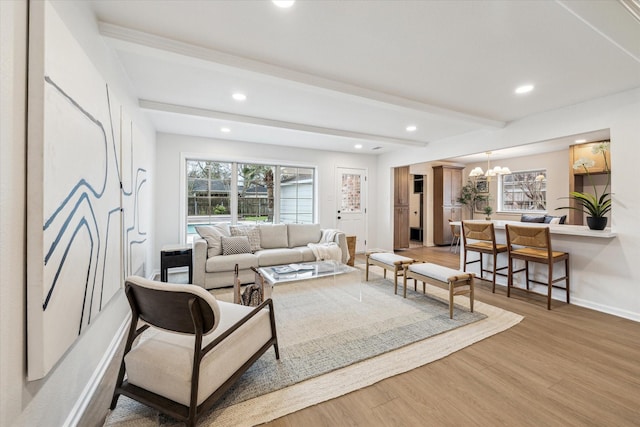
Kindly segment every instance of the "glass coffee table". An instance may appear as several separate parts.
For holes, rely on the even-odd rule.
[[[265,297],[270,298],[275,286],[279,284],[324,279],[346,281],[352,281],[357,284],[357,298],[361,300],[361,294],[360,287],[362,283],[361,276],[361,270],[336,261],[315,261],[257,268],[263,277],[268,285],[265,290]]]

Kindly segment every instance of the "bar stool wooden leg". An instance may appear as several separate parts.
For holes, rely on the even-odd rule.
[[[513,284],[513,259],[509,256],[508,263],[508,268],[507,289],[507,297],[510,297],[510,291]]]
[[[497,262],[497,253],[494,253],[493,256],[493,274],[492,289],[492,293],[495,293],[496,284],[496,280]]]

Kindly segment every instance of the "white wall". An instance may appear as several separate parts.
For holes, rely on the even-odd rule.
[[[612,173],[612,187],[616,189],[613,196],[612,227],[619,235],[614,239],[603,241],[601,254],[608,268],[600,274],[590,279],[602,290],[598,298],[589,300],[572,300],[573,303],[590,307],[640,321],[640,271],[634,265],[640,257],[640,228],[637,224],[640,216],[640,202],[636,180],[637,162],[640,152],[638,143],[640,135],[640,88],[565,108],[543,113],[510,123],[502,129],[490,129],[432,143],[423,148],[406,149],[380,156],[378,163],[378,181],[382,183],[391,181],[390,169],[394,167],[510,147],[603,129],[610,128]],[[379,224],[390,223],[392,212],[390,186],[381,185],[376,210]],[[373,244],[382,247],[391,247],[393,240],[393,228],[380,227]]]
[[[23,380],[26,372],[24,347],[25,321],[25,272],[24,265],[25,243],[25,166],[26,146],[25,142],[26,86],[26,51],[27,11],[26,1],[14,2],[0,2],[0,88],[0,308],[0,426],[7,426],[21,413],[24,387]]]
[[[313,166],[317,168],[318,183],[318,221],[323,228],[333,228],[336,224],[336,192],[335,173],[337,167],[368,169],[368,203],[370,208],[378,204],[378,185],[375,156],[361,155],[240,142],[161,133],[157,135],[156,154],[156,170],[161,171],[156,178],[155,207],[156,218],[155,253],[160,254],[162,245],[180,243],[180,204],[185,202],[180,200],[180,159],[185,155],[220,160]],[[370,236],[376,233],[377,227],[375,215],[369,214],[368,227]],[[159,254],[155,259],[155,269],[159,270]]]
[[[26,175],[28,168],[26,164],[26,137],[25,132],[27,16],[27,2],[22,0],[0,1],[1,92],[0,132],[1,214],[0,258],[1,262],[0,307],[0,388],[2,396],[0,400],[0,426],[62,425],[71,422],[91,393],[92,378],[105,362],[104,357],[129,310],[122,292],[112,299],[95,321],[43,380],[26,382],[25,277],[25,223]],[[85,4],[78,2],[54,1],[53,6],[119,100],[123,103],[141,130],[146,141],[153,142],[156,134],[137,108],[137,100],[131,96],[127,82],[114,58],[113,52],[108,49],[99,35],[94,17]],[[153,158],[153,144],[146,147]],[[152,253],[146,255],[150,261]]]
[[[509,158],[491,162],[493,166],[498,165],[509,168],[513,172],[536,169],[546,169],[547,175],[547,214],[557,216],[568,214],[569,210],[555,210],[568,205],[568,201],[560,198],[568,196],[569,189],[569,153],[568,149],[558,151],[520,157]],[[489,184],[490,205],[493,209],[492,219],[507,220],[519,220],[522,213],[499,212],[497,208],[498,186],[498,178],[494,177]],[[469,173],[476,165],[486,171],[487,161],[467,164],[463,172],[463,179],[466,183]],[[480,219],[485,217],[485,213],[475,213],[474,219]],[[465,208],[465,218],[468,217],[468,209]]]

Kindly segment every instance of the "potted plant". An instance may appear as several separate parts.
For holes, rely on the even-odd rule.
[[[491,206],[488,205],[483,208],[483,212],[485,213],[486,217],[485,219],[487,220],[491,220],[490,214],[491,215],[493,211],[493,210]]]
[[[477,188],[475,184],[470,180],[468,180],[466,185],[464,185],[461,189],[460,197],[456,200],[461,204],[467,206],[470,210],[470,219],[473,219],[474,208],[477,202],[481,202],[488,201],[488,196],[480,193]]]
[[[605,215],[611,210],[611,194],[609,193],[610,183],[610,168],[607,162],[606,153],[610,147],[610,141],[605,141],[592,147],[592,154],[602,154],[604,159],[605,171],[607,175],[607,181],[604,190],[599,194],[589,172],[589,168],[593,167],[595,163],[592,159],[581,158],[576,161],[573,166],[574,169],[583,169],[591,186],[593,187],[593,194],[585,192],[570,192],[570,196],[566,198],[576,201],[579,207],[569,206],[556,209],[572,209],[584,212],[587,216],[587,223],[590,229],[598,230],[602,230],[606,227],[608,219]]]

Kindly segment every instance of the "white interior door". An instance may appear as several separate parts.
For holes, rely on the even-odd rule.
[[[347,236],[356,236],[356,252],[363,253],[366,249],[367,234],[366,219],[367,209],[366,205],[367,201],[367,179],[366,170],[362,169],[355,169],[338,167],[336,175],[337,201],[336,206],[337,223],[337,228],[345,232]]]

